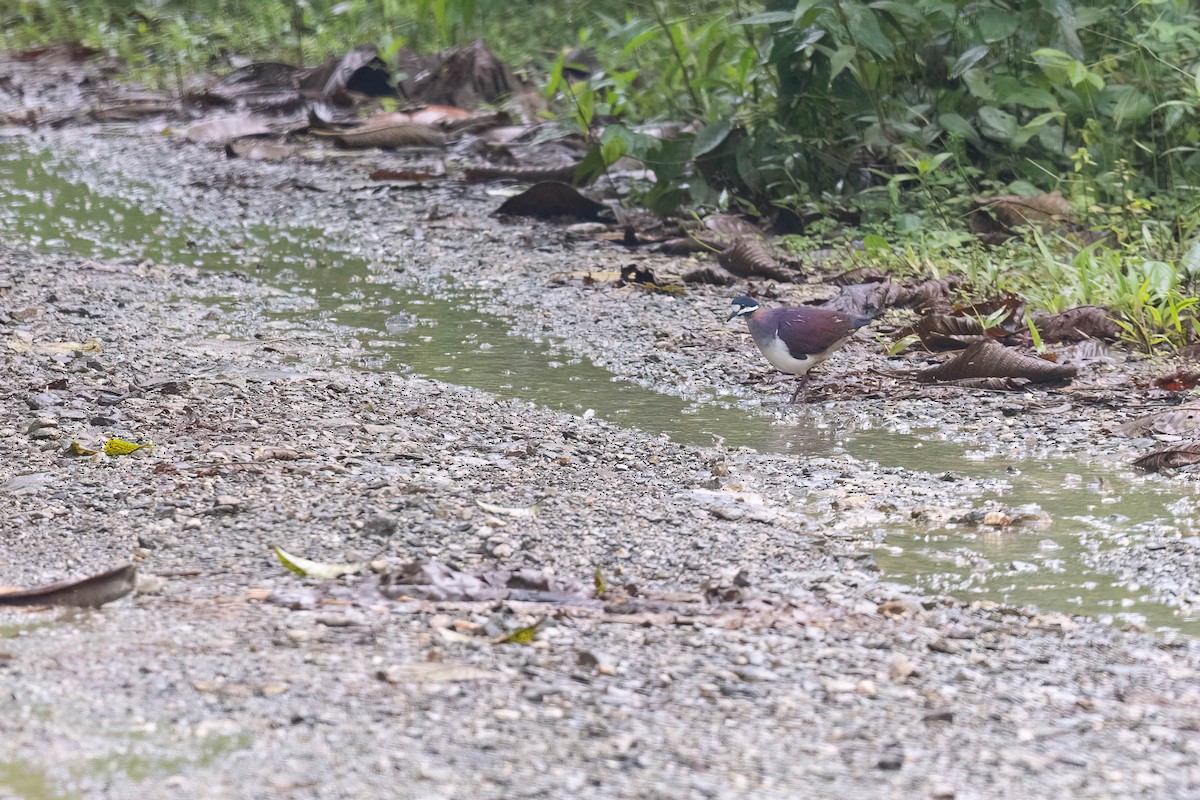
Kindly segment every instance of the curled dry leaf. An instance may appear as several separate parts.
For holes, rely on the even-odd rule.
[[[1154,412],[1124,423],[1116,429],[1117,433],[1130,439],[1154,433],[1177,435],[1189,433],[1200,428],[1200,405],[1190,405]]]
[[[501,215],[528,216],[545,218],[570,217],[587,220],[596,220],[608,210],[606,206],[585,196],[569,184],[551,181],[536,184],[525,191],[508,199],[498,208],[496,213]]]
[[[1151,472],[1157,472],[1173,469],[1178,469],[1200,463],[1200,442],[1191,442],[1176,445],[1150,453],[1135,460],[1133,466]]]
[[[275,546],[274,553],[285,568],[299,575],[321,579],[331,579],[360,572],[368,566],[369,562],[363,562],[344,564],[317,562],[293,555]]]
[[[315,94],[323,98],[351,92],[374,97],[394,97],[398,95],[387,66],[378,56],[376,49],[371,46],[360,46],[342,56],[331,55],[320,65],[305,71],[297,77],[298,88],[310,96]]]
[[[264,121],[251,116],[239,116],[213,119],[194,124],[183,130],[182,135],[190,141],[201,143],[225,142],[248,137],[257,137],[271,134],[272,130]]]
[[[989,391],[1020,391],[1032,383],[1029,379],[1016,377],[989,377],[987,378],[971,378],[948,381],[943,382],[952,385]]]
[[[627,285],[654,292],[679,295],[685,293],[684,289],[678,285],[660,282],[649,268],[641,268],[634,264],[630,264],[623,268],[615,285],[620,288]]]
[[[108,571],[79,580],[61,582],[33,589],[12,591],[0,593],[0,606],[68,606],[94,608],[116,600],[130,593],[136,585],[137,569],[133,564],[124,564]]]
[[[1107,310],[1096,306],[1081,306],[1053,314],[1036,314],[1032,319],[1043,343],[1071,343],[1094,339],[1113,341],[1117,339],[1120,333],[1120,328]]]
[[[981,321],[975,317],[940,314],[929,314],[921,317],[912,325],[902,329],[895,334],[898,338],[915,334],[927,348],[934,350],[963,349],[973,342],[987,338],[990,332],[985,329]]]
[[[888,276],[881,270],[875,267],[859,267],[851,269],[828,278],[825,283],[840,286],[845,286],[861,284],[879,283],[888,280]]]
[[[760,238],[745,238],[739,240],[719,254],[718,262],[729,272],[742,277],[760,276],[782,282],[791,282],[800,274],[785,268],[774,256]]]
[[[737,282],[737,277],[719,265],[703,264],[690,270],[682,275],[682,279],[685,284],[705,284],[721,286],[730,286]]]
[[[991,197],[976,196],[974,214],[988,216],[1009,233],[1014,228],[1024,225],[1034,225],[1044,230],[1049,230],[1074,220],[1074,214],[1072,206],[1060,192],[1055,192],[1024,197],[1016,195],[1006,195]]]
[[[1078,369],[1074,366],[1053,364],[1045,360],[1029,356],[989,340],[974,342],[960,354],[936,367],[916,373],[913,377],[924,382],[935,382],[956,381],[975,378],[1023,378],[1035,383],[1070,379],[1076,375]]]
[[[951,307],[954,292],[960,287],[962,280],[956,276],[948,276],[943,278],[931,279],[915,284],[894,285],[884,298],[884,303],[878,307],[913,308],[922,311],[942,310]]]
[[[1158,388],[1176,392],[1187,391],[1195,387],[1200,380],[1200,373],[1192,372],[1181,368],[1170,374],[1158,377],[1153,380],[1153,385]]]
[[[102,343],[95,339],[89,339],[85,342],[71,341],[65,341],[38,343],[33,343],[14,335],[8,339],[7,344],[10,349],[16,352],[29,352],[44,355],[51,355],[74,352],[100,352]]]
[[[72,440],[64,452],[66,455],[76,457],[84,457],[96,455],[97,451],[81,446],[78,441]]]
[[[347,148],[369,148],[392,149],[408,147],[445,147],[445,137],[440,131],[429,126],[381,120],[353,128],[342,130],[311,130],[312,134],[333,139],[339,146]]]

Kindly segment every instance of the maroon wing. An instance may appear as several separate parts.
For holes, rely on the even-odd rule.
[[[810,355],[823,353],[835,347],[852,334],[856,327],[849,315],[817,308],[801,307],[776,309],[777,334],[786,346],[793,357],[800,359]]]

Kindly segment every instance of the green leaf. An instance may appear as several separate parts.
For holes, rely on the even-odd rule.
[[[1024,108],[1043,109],[1058,109],[1058,102],[1054,95],[1045,89],[1030,87],[1022,87],[1013,91],[1001,94],[997,100],[1006,105],[1016,105]]]
[[[507,634],[498,637],[491,641],[498,644],[528,644],[534,641],[538,630],[545,618],[541,618],[531,625],[516,629]]]
[[[891,247],[885,238],[878,234],[869,234],[863,237],[863,247],[869,253],[879,252],[886,253],[890,253]]]
[[[995,100],[995,94],[986,74],[983,70],[975,69],[967,71],[961,76],[970,94],[977,99],[986,102],[991,102]]]
[[[989,54],[989,49],[986,44],[971,48],[966,51],[957,59],[950,72],[950,77],[956,79],[960,77],[969,69],[973,67]]]
[[[979,118],[981,125],[981,132],[985,137],[1001,142],[1011,142],[1016,133],[1018,125],[1016,117],[1009,113],[991,106],[984,106],[979,109]]]
[[[617,61],[620,62],[624,61],[636,50],[641,47],[661,33],[661,29],[657,27],[648,27],[628,41],[621,50]]]
[[[876,15],[871,9],[855,4],[846,4],[845,9],[851,34],[855,41],[864,45],[882,59],[891,59],[895,53],[895,46],[883,31]]]
[[[1020,26],[1021,20],[1021,14],[993,7],[983,10],[976,18],[976,26],[985,42],[992,43],[1006,39],[1016,33]]]
[[[843,45],[836,50],[830,57],[830,80],[836,78],[856,56],[857,48],[852,45]]]
[[[330,579],[359,572],[368,567],[368,562],[364,562],[349,564],[326,563],[313,561],[290,554],[276,546],[273,551],[283,566],[294,573],[304,576],[322,579]]]
[[[817,18],[823,14],[826,9],[822,7],[816,7],[821,0],[798,0],[793,11],[793,26],[797,28],[805,28],[813,24]]]
[[[1053,111],[1040,114],[1029,121],[1022,126],[1022,130],[1036,133],[1040,131],[1042,127],[1053,121],[1060,119],[1065,119],[1065,113],[1058,111]]]
[[[738,25],[756,25],[765,24],[792,23],[795,16],[793,12],[765,12],[738,20],[733,24]]]
[[[733,129],[733,121],[729,119],[722,119],[707,125],[697,134],[692,146],[692,159],[697,159],[717,149],[729,136]]]
[[[576,121],[582,131],[586,133],[590,130],[594,112],[594,92],[590,86],[585,85],[575,94],[576,112]]]
[[[982,142],[978,133],[969,121],[957,113],[950,112],[939,115],[937,119],[939,125],[948,133],[979,146]]]

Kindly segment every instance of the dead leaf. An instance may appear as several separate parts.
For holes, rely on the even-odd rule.
[[[781,282],[792,282],[801,277],[801,273],[786,269],[774,256],[760,238],[744,238],[737,241],[718,255],[718,261],[728,272],[743,277],[759,276]]]
[[[412,58],[421,60],[411,67],[401,62],[401,66],[412,77],[402,85],[404,96],[414,101],[465,108],[477,108],[483,105],[497,105],[526,86],[490,50],[481,39],[470,44],[429,56]]]
[[[407,147],[445,147],[445,137],[441,132],[429,126],[400,122],[380,120],[344,130],[310,130],[313,135],[331,138],[340,146],[347,148],[369,148],[392,149]]]
[[[71,341],[48,342],[35,344],[17,336],[8,338],[8,347],[15,352],[29,352],[46,355],[75,352],[100,352],[102,343],[95,339],[89,339],[85,342]]]
[[[1016,195],[1006,195],[991,197],[975,196],[974,201],[976,205],[972,213],[973,231],[980,233],[992,233],[1013,234],[1013,229],[1025,225],[1033,225],[1043,230],[1050,230],[1074,221],[1074,212],[1070,202],[1058,191],[1051,193],[1023,197]],[[986,217],[998,225],[990,227],[982,220],[975,222],[977,216]]]
[[[492,642],[496,644],[528,644],[534,641],[538,630],[545,619],[542,618],[530,625],[516,629],[508,633],[494,638]]]
[[[1173,435],[1185,434],[1200,428],[1200,405],[1193,404],[1155,412],[1137,418],[1123,424],[1116,429],[1116,433],[1129,438],[1135,438],[1154,433]]]
[[[914,335],[930,350],[963,349],[973,342],[987,338],[988,334],[979,318],[936,313],[922,316],[913,325],[903,328],[896,332],[895,336],[899,338]]]
[[[182,135],[190,141],[202,143],[226,142],[243,138],[269,135],[273,132],[263,120],[250,116],[238,116],[212,119],[197,123],[188,127],[182,131]]]
[[[1183,468],[1200,462],[1200,442],[1191,442],[1176,445],[1150,453],[1135,460],[1132,464],[1137,468],[1152,472]]]
[[[1180,368],[1173,373],[1155,378],[1152,383],[1155,387],[1175,392],[1187,391],[1195,387],[1200,381],[1200,373],[1193,372]]]
[[[536,184],[525,191],[508,199],[498,208],[496,213],[501,215],[528,216],[544,218],[571,217],[587,220],[598,220],[602,214],[608,211],[606,206],[585,196],[569,184],[551,181]]]
[[[833,285],[844,286],[859,284],[877,283],[889,280],[887,274],[875,267],[857,267],[828,278],[825,282]]]
[[[82,447],[78,441],[72,440],[65,451],[65,455],[76,457],[83,457],[95,455],[98,451]]]
[[[1090,339],[1113,341],[1117,339],[1120,333],[1120,328],[1107,310],[1096,306],[1081,306],[1053,314],[1034,314],[1033,319],[1034,325],[1044,343],[1067,343],[1084,341]]]
[[[321,579],[332,579],[347,575],[356,574],[369,566],[369,562],[363,562],[343,564],[318,562],[295,556],[275,546],[274,551],[281,564],[287,569],[299,575]]]
[[[698,266],[684,273],[681,278],[685,284],[705,284],[721,286],[730,286],[737,282],[738,278],[722,267],[711,263]]]
[[[307,94],[316,94],[322,97],[334,97],[349,91],[372,97],[399,97],[398,91],[392,80],[388,66],[380,59],[375,48],[369,45],[358,47],[342,56],[331,55],[321,65],[303,72],[298,78],[298,88]]]
[[[118,438],[113,438],[106,441],[103,448],[105,455],[112,457],[129,455],[141,449],[153,446],[151,442],[137,443]]]
[[[978,378],[1023,378],[1035,382],[1057,381],[1072,378],[1077,374],[1077,368],[1069,365],[1056,365],[1042,359],[1029,356],[989,340],[974,342],[963,352],[936,367],[916,373],[913,377],[922,382],[949,381]]]
[[[134,564],[124,564],[102,573],[78,580],[69,580],[33,589],[12,591],[0,593],[0,606],[68,606],[94,608],[116,600],[130,593],[136,585],[137,570]]]

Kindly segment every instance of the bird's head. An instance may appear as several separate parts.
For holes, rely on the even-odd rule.
[[[760,308],[759,303],[751,297],[743,295],[736,298],[732,301],[734,307],[727,320],[728,321],[741,316],[752,314]]]

